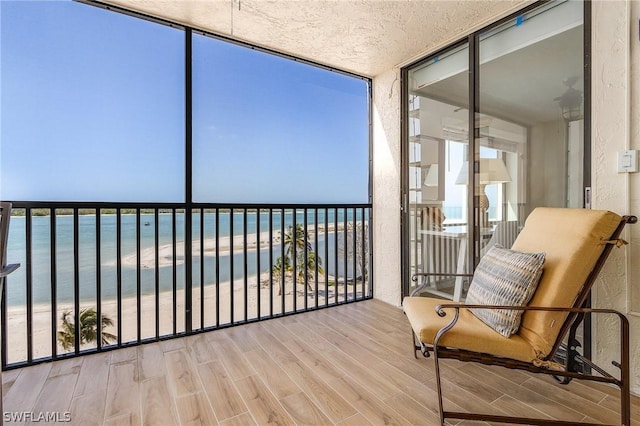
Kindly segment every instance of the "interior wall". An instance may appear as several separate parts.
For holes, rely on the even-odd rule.
[[[638,20],[640,16],[640,5],[638,1],[627,1],[592,2],[592,168],[593,208],[610,210],[623,214],[631,213],[640,216],[640,174],[617,173],[617,156],[620,149],[640,149],[640,129],[637,121],[629,118],[636,116],[640,101],[638,86],[640,55],[638,47]],[[616,309],[626,314],[631,325],[631,387],[633,393],[640,394],[640,335],[640,306],[633,300],[640,283],[640,265],[631,259],[639,259],[640,225],[630,225],[623,236],[631,244],[623,249],[614,250],[610,259],[601,274],[593,294],[593,306]],[[595,360],[601,365],[610,365],[610,361],[619,357],[619,326],[613,317],[597,317],[594,323],[593,347]]]

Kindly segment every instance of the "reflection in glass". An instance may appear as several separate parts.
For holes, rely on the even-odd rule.
[[[458,273],[467,271],[468,265],[467,188],[457,182],[458,175],[468,160],[468,47],[464,45],[423,63],[409,72],[409,137],[408,146],[410,249],[412,272]],[[416,284],[425,284],[427,292],[449,298],[459,298],[464,282],[463,278],[449,277],[424,277]]]
[[[493,194],[487,190],[490,201],[489,213],[479,212],[482,223],[494,226],[501,221],[517,221],[520,228],[533,207],[541,206],[564,207],[582,207],[583,131],[584,90],[583,25],[582,2],[552,2],[521,15],[487,32],[480,35],[479,108],[478,132],[480,149],[477,155],[480,159],[479,185],[488,171],[482,158],[501,158],[512,180],[493,185]],[[494,209],[492,195],[497,200]]]
[[[472,35],[478,44],[478,69],[471,70],[479,82],[479,87],[469,87],[468,47],[464,45],[419,63],[408,71],[408,144],[410,273],[422,272],[453,273],[468,272],[495,243],[510,248],[530,211],[539,206],[564,207],[582,207],[584,149],[584,90],[583,2],[560,1],[546,3],[488,30]],[[430,277],[418,280],[428,293],[456,300],[463,298],[467,287],[463,279],[448,280]],[[469,92],[478,94],[473,139],[469,137]]]

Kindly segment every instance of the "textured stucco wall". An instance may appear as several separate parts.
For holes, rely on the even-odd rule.
[[[631,148],[640,150],[639,130],[637,120],[631,120],[640,105],[638,93],[638,71],[640,60],[637,22],[640,11],[639,2],[611,1],[603,2],[595,1],[592,10],[593,53],[592,108],[593,114],[592,129],[592,166],[593,208],[607,209],[622,213],[640,214],[640,174],[618,174],[616,169],[617,151]],[[632,304],[632,296],[640,284],[640,277],[637,259],[640,233],[638,224],[628,228],[625,237],[631,244],[624,249],[614,251],[595,288],[593,303],[595,307],[610,307],[627,314],[631,324],[631,358],[632,392],[640,395],[640,306]],[[595,360],[603,366],[619,356],[618,323],[614,318],[600,317],[595,320],[593,348]]]
[[[399,70],[395,69],[377,76],[373,81],[373,208],[374,280],[374,297],[397,306],[401,304],[401,291],[400,278],[401,274],[400,249],[400,111],[400,83]]]

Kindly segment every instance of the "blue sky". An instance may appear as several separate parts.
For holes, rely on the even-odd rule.
[[[0,198],[11,200],[115,201],[184,201],[184,33],[179,30],[70,1],[4,1],[0,2],[1,131],[0,136]],[[193,184],[194,202],[368,202],[368,118],[366,85],[364,81],[199,35],[193,37]]]

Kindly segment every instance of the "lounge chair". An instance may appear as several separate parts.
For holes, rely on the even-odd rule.
[[[629,325],[625,315],[613,310],[585,308],[589,292],[612,248],[623,245],[620,235],[625,224],[638,221],[634,216],[620,216],[612,212],[580,209],[537,208],[531,213],[511,249],[493,247],[482,259],[474,273],[466,304],[448,302],[444,300],[414,295],[403,300],[403,307],[412,329],[414,354],[419,350],[427,357],[433,351],[441,424],[447,419],[476,420],[501,423],[536,424],[567,424],[572,422],[444,411],[439,360],[449,358],[552,375],[564,383],[576,378],[613,384],[621,390],[621,424],[630,426],[629,351]],[[575,331],[584,314],[615,315],[620,323],[621,359],[612,364],[619,370],[619,379],[580,355],[574,349],[566,350],[562,344],[566,335],[575,340]],[[570,355],[564,363],[557,362],[558,354]]]

